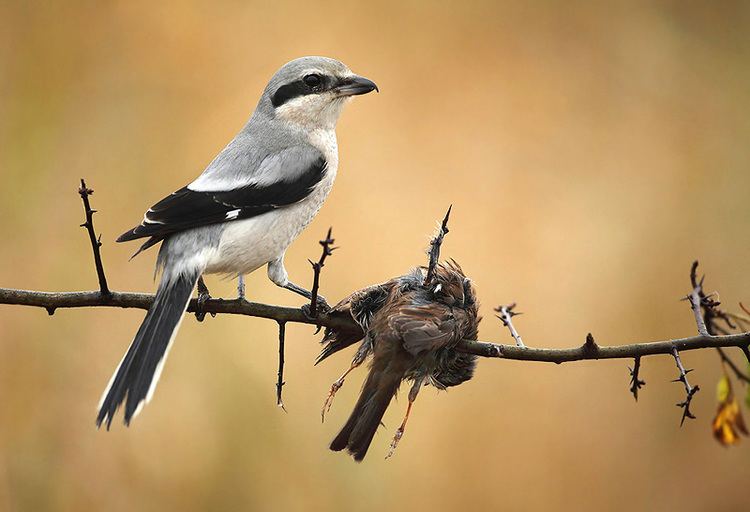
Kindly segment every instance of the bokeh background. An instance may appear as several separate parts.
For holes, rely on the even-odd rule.
[[[602,345],[693,335],[693,319],[684,301],[690,261],[700,257],[710,291],[717,288],[727,309],[750,299],[750,200],[750,5],[746,2],[425,2],[0,2],[0,286],[49,290],[94,289],[96,280],[76,189],[81,176],[92,186],[109,282],[117,290],[152,291],[153,250],[128,263],[135,246],[112,243],[154,201],[192,180],[245,122],[269,76],[284,62],[304,54],[335,56],[380,85],[382,93],[356,99],[339,122],[340,173],[332,194],[319,216],[288,252],[287,267],[296,282],[310,283],[309,257],[318,256],[317,241],[331,224],[340,248],[324,271],[323,292],[331,300],[419,265],[436,222],[451,202],[455,209],[443,255],[457,259],[476,283],[483,306],[482,340],[512,342],[491,311],[497,303],[520,302],[517,326],[532,346],[577,346],[590,330]],[[50,318],[44,310],[5,306],[0,307],[0,510],[46,510],[745,510],[750,469],[750,441],[726,450],[713,441],[710,430],[721,363],[712,351],[683,355],[701,389],[694,402],[698,419],[679,428],[681,389],[670,357],[647,358],[641,372],[648,384],[637,404],[628,392],[627,360],[562,365],[482,360],[474,380],[447,393],[423,392],[395,458],[382,460],[406,406],[403,398],[391,407],[363,465],[326,448],[351,409],[365,371],[359,371],[340,392],[325,425],[318,414],[330,384],[349,363],[349,352],[313,368],[318,339],[309,326],[288,326],[286,414],[275,407],[276,325],[272,321],[227,316],[184,323],[154,399],[129,430],[117,423],[110,433],[94,429],[95,404],[143,316],[143,311],[106,309],[62,310]],[[299,306],[298,297],[272,286],[261,270],[249,278],[248,293],[257,301]],[[213,295],[232,296],[234,283],[208,280]]]

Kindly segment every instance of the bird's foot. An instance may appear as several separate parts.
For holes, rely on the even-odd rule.
[[[316,320],[320,314],[326,314],[331,311],[331,307],[323,296],[318,296],[316,300],[316,304],[315,311],[312,310],[312,303],[304,304],[301,308],[308,320]]]
[[[397,429],[397,430],[390,445],[389,450],[385,458],[387,459],[393,456],[400,440],[404,433],[404,424]]]
[[[325,415],[329,412],[332,405],[333,400],[337,391],[343,386],[344,380],[343,378],[338,379],[340,380],[335,381],[332,385],[321,411],[321,419],[323,423],[325,420]]]
[[[198,306],[195,313],[197,321],[201,322],[205,319],[206,312],[202,309],[206,302],[212,298],[206,285],[201,275],[198,281],[197,286],[198,295],[197,302]],[[215,317],[215,313],[211,313],[211,317]]]
[[[240,274],[238,276],[238,286],[237,284],[238,297],[237,297],[239,301],[245,301],[246,299],[246,289],[244,275]]]

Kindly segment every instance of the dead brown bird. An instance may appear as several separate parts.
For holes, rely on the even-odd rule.
[[[350,371],[361,365],[372,353],[372,361],[369,373],[353,412],[340,432],[329,446],[334,451],[347,450],[358,462],[364,458],[387,407],[404,379],[412,381],[405,418],[394,436],[388,455],[392,455],[403,433],[413,404],[422,385],[429,384],[441,389],[463,383],[472,377],[476,361],[476,356],[455,351],[455,346],[462,339],[476,340],[479,320],[476,294],[470,281],[456,262],[436,265],[434,274],[427,283],[424,268],[418,268],[408,274],[354,293],[334,307],[331,314],[352,316],[362,329],[328,329],[323,340],[325,344],[317,362],[342,349],[363,340],[349,368],[333,385],[322,411],[323,417],[330,408],[333,397]]]

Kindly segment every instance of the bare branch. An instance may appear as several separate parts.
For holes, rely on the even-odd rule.
[[[332,226],[328,231],[325,239],[319,241],[319,242],[323,249],[319,260],[316,262],[309,260],[314,272],[312,289],[311,288],[310,314],[312,317],[316,317],[318,313],[317,309],[318,305],[319,280],[322,269],[324,267],[326,258],[332,254],[336,247],[332,247],[335,240],[332,237]]]
[[[434,277],[435,269],[439,261],[441,246],[445,235],[449,233],[449,230],[447,226],[450,215],[452,209],[452,205],[450,205],[445,215],[437,234],[433,238],[430,243],[430,248],[428,252],[429,256],[429,261],[428,268],[424,283],[426,286]]]
[[[696,324],[700,334],[705,333],[710,335],[723,334],[729,334],[731,330],[736,330],[740,327],[735,323],[742,324],[746,319],[741,315],[728,313],[719,307],[721,303],[713,298],[717,293],[706,294],[703,288],[704,276],[698,281],[697,274],[698,261],[697,260],[692,263],[690,274],[691,285],[694,287],[691,293],[686,299],[690,300],[691,308],[696,318]],[[726,327],[718,324],[720,320]]]
[[[42,292],[0,288],[0,304],[7,304],[39,307],[54,311],[63,308],[100,307],[134,308],[148,310],[154,299],[154,295],[142,293],[112,292],[106,297],[97,291],[55,292]],[[201,307],[198,303],[198,299],[191,299],[187,311],[193,313],[199,310],[211,314],[230,314],[272,319],[278,321],[296,322],[314,325],[321,323],[325,326],[349,327],[354,324],[346,319],[331,317],[322,312],[316,319],[309,318],[302,309],[256,303],[238,299],[227,300],[219,298],[207,299]]]
[[[278,321],[279,333],[279,357],[276,388],[277,400],[277,406],[286,412],[286,410],[282,398],[282,388],[285,383],[283,379],[284,369],[285,336],[285,330],[286,322],[282,321]]]
[[[738,379],[746,383],[746,384],[750,384],[750,377],[743,371],[730,359],[722,348],[718,347],[717,346],[717,350],[721,359],[733,372]]]
[[[518,347],[525,348],[525,346],[520,335],[515,328],[512,321],[512,317],[522,314],[522,313],[513,311],[517,304],[515,302],[508,305],[503,305],[499,306],[494,310],[500,314],[496,315],[502,322],[504,326],[508,328]]]
[[[750,350],[748,344],[745,344],[740,347],[742,349],[743,353],[745,356],[748,363],[749,365],[750,363]]]
[[[680,424],[682,426],[686,418],[695,419],[695,417],[690,410],[690,405],[693,397],[699,390],[699,386],[691,386],[688,381],[687,375],[691,370],[685,370],[682,364],[677,347],[673,346],[672,349],[672,354],[679,371],[679,377],[672,382],[683,382],[686,394],[686,400],[675,405],[683,409],[683,412]]]
[[[504,345],[479,341],[464,340],[457,345],[457,350],[483,357],[516,360],[544,362],[559,364],[576,361],[606,359],[629,359],[659,354],[666,355],[672,353],[672,347],[676,346],[680,352],[717,347],[745,347],[750,341],[750,332],[723,336],[700,336],[671,340],[636,343],[616,346],[599,346],[595,352],[589,352],[584,349],[585,345],[577,347],[556,349],[527,347],[521,348],[514,345]]]
[[[638,401],[638,395],[639,389],[646,385],[645,381],[639,379],[639,374],[641,362],[641,356],[636,356],[634,359],[634,365],[633,369],[629,368],[631,380],[630,383],[630,391],[633,395],[635,400]]]
[[[699,334],[705,336],[709,335],[703,315],[701,311],[702,287],[703,279],[697,281],[696,273],[698,265],[698,261],[696,259],[692,264],[690,273],[691,281],[693,285],[693,289],[686,299],[690,302],[692,311],[693,311],[697,327]]]
[[[81,179],[81,185],[78,191],[83,202],[85,213],[85,222],[79,226],[86,228],[88,233],[93,253],[95,265],[99,283],[100,293],[104,295],[109,295],[110,291],[108,287],[101,257],[100,248],[102,244],[100,237],[96,235],[93,223],[93,215],[97,212],[90,207],[89,197],[94,191],[86,186],[84,179]]]

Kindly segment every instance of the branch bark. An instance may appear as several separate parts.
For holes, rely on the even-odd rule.
[[[673,345],[681,352],[709,348],[722,348],[735,347],[746,350],[750,342],[750,332],[738,334],[714,336],[697,335],[693,337],[670,340],[645,342],[614,346],[597,345],[597,350],[593,351],[584,344],[578,347],[566,348],[538,348],[465,340],[457,347],[460,351],[484,357],[514,360],[559,363],[597,359],[628,359],[653,355],[671,355]],[[28,306],[44,308],[51,314],[62,308],[101,307],[133,308],[147,310],[153,302],[154,296],[150,294],[121,292],[112,292],[106,296],[97,291],[57,292],[43,292],[0,288],[0,304]],[[292,322],[341,328],[358,328],[354,321],[320,312],[316,318],[311,318],[300,308],[278,306],[237,300],[208,299],[201,308],[207,313],[242,315],[270,319],[280,322]],[[192,299],[188,307],[188,312],[195,312],[198,307],[197,299]]]

